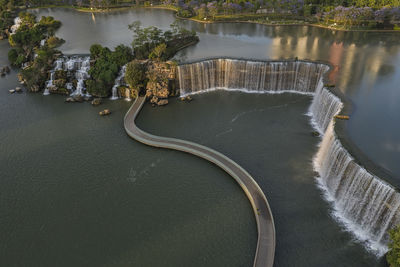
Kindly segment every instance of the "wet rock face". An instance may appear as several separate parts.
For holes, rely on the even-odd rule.
[[[168,104],[168,97],[173,94],[173,89],[171,85],[175,79],[176,75],[176,69],[175,65],[171,62],[150,62],[148,66],[147,76],[148,82],[146,88],[146,97],[151,99],[150,101],[151,103],[159,106]]]

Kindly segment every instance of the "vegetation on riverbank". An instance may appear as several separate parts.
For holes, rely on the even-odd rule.
[[[54,60],[61,55],[60,51],[55,49],[65,42],[61,39],[55,36],[55,31],[61,26],[61,22],[56,20],[52,17],[43,17],[39,20],[37,20],[36,16],[30,13],[21,12],[19,15],[20,20],[20,24],[13,34],[9,35],[9,42],[12,48],[7,55],[12,65],[19,67],[23,67],[20,72],[19,76],[20,80],[24,82],[29,91],[37,92],[43,88],[48,77],[48,71],[52,68]]]
[[[400,30],[400,0],[352,0],[348,1],[338,0],[334,2],[322,0],[237,0],[230,1],[188,0],[141,1],[111,0],[76,0],[67,2],[50,0],[44,1],[32,0],[24,3],[27,8],[71,7],[79,11],[90,12],[104,12],[121,9],[143,7],[160,8],[176,11],[177,18],[184,18],[206,23],[219,22],[247,22],[271,25],[305,25],[321,27],[339,30],[356,30],[360,31],[379,30]],[[12,22],[8,19],[8,28]]]
[[[72,3],[73,7],[83,11],[106,11],[110,9],[133,7],[153,7],[175,10],[179,18],[188,18],[199,21],[208,22],[221,22],[219,21],[240,22],[247,21],[266,24],[305,24],[345,30],[373,30],[386,29],[384,30],[398,29],[400,22],[400,0],[338,0],[333,2],[324,0],[236,0],[228,1],[192,0],[136,1],[134,2],[122,0],[78,0]],[[47,1],[51,3],[55,1]]]

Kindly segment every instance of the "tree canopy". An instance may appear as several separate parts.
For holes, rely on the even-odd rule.
[[[86,81],[87,90],[91,95],[101,97],[106,97],[110,95],[115,80],[122,66],[126,64],[133,59],[132,50],[128,46],[120,45],[113,51],[106,47],[102,47],[100,44],[95,44],[90,47],[91,59],[95,61],[91,66],[89,73],[91,78]]]
[[[133,32],[133,39],[132,46],[134,53],[136,59],[147,59],[153,51],[152,57],[158,57],[163,60],[165,60],[173,56],[181,47],[189,42],[197,42],[198,38],[195,32],[187,30],[179,26],[176,22],[170,25],[171,30],[163,31],[156,27],[152,26],[144,28],[141,25],[140,21],[136,21],[129,25],[129,27]],[[158,48],[154,50],[157,46]]]

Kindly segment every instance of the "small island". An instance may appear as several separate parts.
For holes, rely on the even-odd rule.
[[[175,95],[175,62],[169,61],[178,51],[199,41],[195,32],[186,30],[176,23],[170,24],[171,30],[163,31],[156,27],[142,28],[140,22],[133,22],[129,27],[133,33],[133,39],[132,46],[119,45],[113,50],[98,44],[91,45],[90,56],[64,56],[57,48],[66,41],[55,35],[56,30],[61,26],[61,22],[56,20],[52,17],[43,17],[39,20],[31,13],[21,12],[18,17],[19,23],[15,28],[15,32],[9,35],[9,42],[12,48],[7,55],[12,65],[22,68],[18,76],[21,83],[25,85],[29,92],[40,92],[44,90],[44,94],[53,94],[72,95],[65,101],[72,102],[92,101],[92,97],[103,98],[107,97],[133,99],[144,92],[154,105],[164,105],[168,103],[168,96]]]

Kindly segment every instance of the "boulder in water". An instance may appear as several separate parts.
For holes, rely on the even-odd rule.
[[[74,98],[73,97],[69,97],[65,99],[65,102],[71,102],[69,103],[74,102],[75,102]]]
[[[15,92],[21,93],[22,92],[22,88],[20,87],[16,87],[15,90]]]
[[[101,104],[102,101],[101,98],[96,98],[92,100],[91,103],[93,106],[97,106]]]
[[[73,98],[75,102],[83,102],[84,100],[83,96],[79,94],[75,95],[74,94]]]
[[[102,116],[108,115],[112,113],[111,112],[109,109],[104,109],[104,110],[99,112],[99,115]]]
[[[183,101],[191,102],[193,99],[191,96],[187,96],[185,97],[180,97],[180,100]]]
[[[157,104],[159,106],[163,106],[168,104],[168,99],[162,99],[158,101]]]
[[[9,91],[11,94],[16,92],[15,89],[10,89]]]
[[[3,77],[7,74],[2,70],[0,70],[0,76]]]
[[[5,66],[3,69],[7,74],[10,73],[11,70],[9,66]]]

